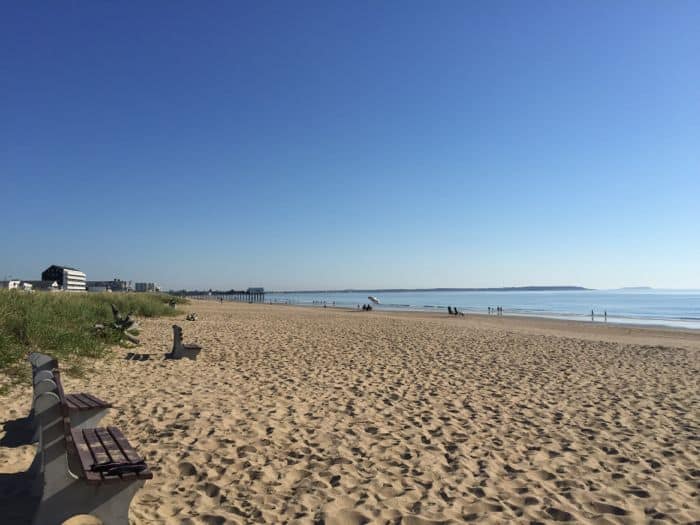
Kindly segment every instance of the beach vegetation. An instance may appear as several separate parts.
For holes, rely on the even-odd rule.
[[[14,290],[0,290],[0,371],[5,377],[0,382],[7,390],[7,385],[24,378],[28,372],[25,359],[30,352],[36,351],[48,354],[60,360],[62,369],[75,375],[80,373],[87,360],[104,356],[110,346],[117,344],[125,337],[123,331],[114,329],[113,304],[120,312],[128,312],[137,317],[173,316],[180,312],[169,303],[184,303],[186,299],[163,293],[52,293],[48,292],[30,293]]]

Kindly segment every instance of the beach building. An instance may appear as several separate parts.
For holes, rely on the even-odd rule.
[[[38,280],[31,281],[27,280],[12,280],[8,281],[0,281],[0,289],[12,289],[29,291],[42,290],[53,290],[58,289],[58,285],[55,281],[53,282]]]
[[[132,281],[125,281],[118,278],[114,278],[109,284],[109,288],[114,292],[120,291],[123,292],[133,291],[134,289]]]
[[[52,265],[45,270],[41,275],[43,281],[51,282],[55,281],[61,290],[70,291],[85,291],[87,288],[86,274],[75,268],[57,265]]]
[[[104,292],[108,291],[113,292],[124,292],[133,291],[133,286],[132,281],[125,281],[115,277],[112,281],[87,281],[87,289],[91,292]]]
[[[135,292],[153,292],[160,291],[160,287],[156,283],[150,282],[136,282],[135,285]]]

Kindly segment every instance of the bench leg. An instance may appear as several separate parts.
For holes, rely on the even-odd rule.
[[[138,489],[144,485],[144,480],[139,480],[129,483],[119,483],[95,485],[90,485],[79,479],[74,479],[60,487],[52,487],[59,490],[48,492],[45,485],[41,501],[34,518],[33,525],[59,525],[72,516],[79,514],[90,514],[100,519],[104,525],[128,525],[128,515],[130,503]]]
[[[186,349],[183,348],[175,350],[166,356],[170,359],[182,359],[184,358],[192,360],[196,360],[200,350],[196,350]]]
[[[199,350],[195,350],[185,349],[182,356],[191,360],[196,360],[197,357],[199,353]]]
[[[77,411],[75,410],[70,412],[71,427],[79,429],[88,428],[93,428],[97,427],[102,418],[107,414],[108,408],[100,408],[98,409],[90,409]]]
[[[72,516],[79,514],[91,514],[102,520],[105,525],[128,525],[128,513],[131,500],[138,489],[144,485],[145,480],[134,479],[130,482],[105,483],[96,485],[89,484],[83,479],[76,477],[72,472],[79,472],[79,460],[68,455],[61,435],[57,440],[46,441],[41,444],[43,467],[38,479],[37,488],[41,495],[39,505],[33,520],[33,525],[59,525]],[[53,424],[57,432],[62,430],[58,424]]]
[[[71,426],[73,428],[92,428],[97,427],[99,423],[104,417],[109,409],[107,408],[102,408],[100,409],[92,409],[70,412]],[[33,429],[32,443],[37,443],[39,440],[39,427],[38,420],[35,416],[33,408],[30,414],[29,419]]]

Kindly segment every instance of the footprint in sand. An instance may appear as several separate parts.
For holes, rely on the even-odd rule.
[[[362,525],[368,523],[370,520],[365,516],[357,511],[346,509],[342,509],[331,513],[327,513],[325,517],[325,525]]]
[[[574,519],[573,515],[568,512],[562,510],[554,507],[550,507],[545,510],[553,520],[558,521],[573,521]]]
[[[195,466],[191,463],[187,462],[181,462],[178,466],[179,471],[182,476],[193,476],[197,474],[197,470]]]
[[[594,502],[589,506],[596,512],[606,514],[611,514],[619,516],[623,516],[629,514],[625,509],[612,505],[601,502]]]

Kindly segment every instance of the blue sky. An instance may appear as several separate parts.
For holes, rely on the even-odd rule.
[[[265,286],[270,289],[544,285],[700,287],[700,2],[454,2],[5,2],[0,8],[0,247],[0,275],[34,279],[51,263],[71,264],[87,271],[89,279],[156,280],[168,288]]]

